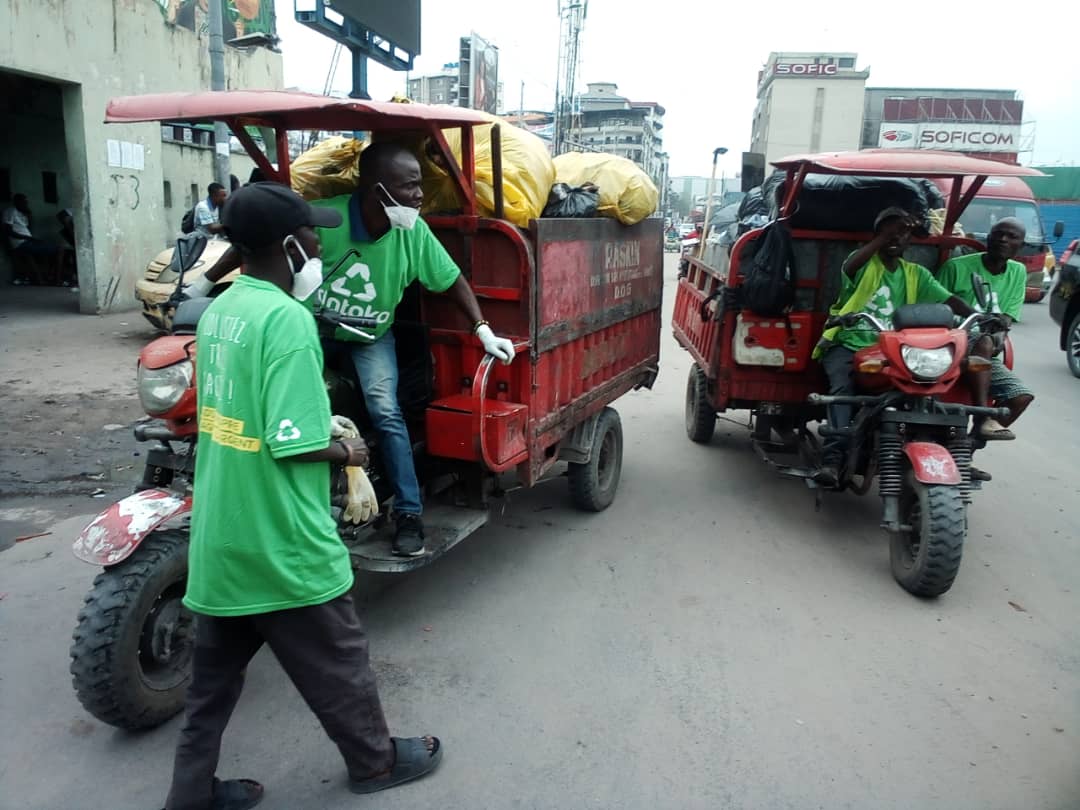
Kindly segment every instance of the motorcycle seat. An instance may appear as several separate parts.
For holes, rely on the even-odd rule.
[[[954,323],[954,315],[950,307],[945,304],[912,304],[898,307],[893,317],[893,327],[897,330],[916,328],[951,328]]]

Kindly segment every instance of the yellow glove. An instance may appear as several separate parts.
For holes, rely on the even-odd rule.
[[[379,506],[376,494],[372,485],[364,470],[359,467],[345,467],[348,484],[347,500],[343,515],[344,521],[359,525],[366,522],[379,513]]]

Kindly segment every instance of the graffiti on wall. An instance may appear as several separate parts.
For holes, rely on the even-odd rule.
[[[246,35],[257,33],[263,33],[273,36],[275,33],[274,0],[222,0],[223,28],[225,41]],[[167,24],[186,28],[201,35],[205,35],[209,33],[208,10],[208,0],[154,0],[159,6]]]

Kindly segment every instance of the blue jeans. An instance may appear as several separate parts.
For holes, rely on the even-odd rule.
[[[420,515],[422,511],[421,496],[414,465],[411,442],[398,401],[397,393],[399,376],[393,332],[388,332],[372,344],[350,344],[351,356],[363,394],[368,413],[381,441],[381,455],[395,492],[394,512],[400,514]]]

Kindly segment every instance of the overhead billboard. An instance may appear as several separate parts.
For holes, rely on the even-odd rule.
[[[385,0],[333,0],[328,6],[338,13],[356,22],[402,49],[414,55],[421,53],[421,37],[420,33],[421,7],[420,0],[394,0],[390,3]]]
[[[275,36],[274,0],[222,0],[223,36],[226,41],[248,35],[261,33],[270,36]],[[201,35],[209,33],[208,4],[207,0],[156,0],[167,23],[185,28]]]
[[[462,37],[460,42],[459,79],[459,105],[495,114],[498,107],[498,48],[474,33],[468,37]]]
[[[880,125],[879,146],[883,148],[910,149],[929,149],[949,151],[990,153],[994,152],[1015,153],[1021,150],[1021,126],[1017,124],[1003,124],[983,122],[926,122],[908,123],[884,122]]]

